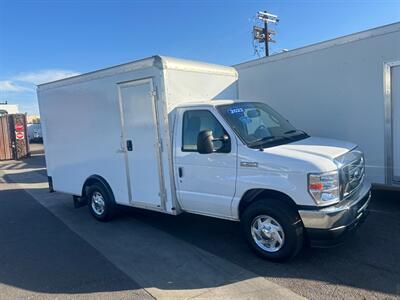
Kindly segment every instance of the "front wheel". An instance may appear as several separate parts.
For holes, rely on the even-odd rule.
[[[279,202],[278,200],[267,199],[256,202],[250,205],[244,212],[241,219],[242,228],[247,241],[251,248],[259,255],[264,258],[275,261],[281,261],[293,258],[301,250],[303,243],[303,226],[300,218],[297,213],[289,206]]]

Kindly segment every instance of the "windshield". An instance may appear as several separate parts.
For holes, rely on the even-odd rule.
[[[273,146],[291,142],[306,138],[308,135],[302,131],[296,129],[284,118],[266,104],[257,102],[241,102],[228,105],[222,105],[217,107],[218,110],[237,134],[248,146],[253,148]]]

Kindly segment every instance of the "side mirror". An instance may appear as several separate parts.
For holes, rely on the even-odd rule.
[[[211,130],[203,130],[198,134],[197,141],[197,151],[201,154],[208,154],[214,152],[213,145],[213,134]]]
[[[201,131],[198,135],[197,142],[197,149],[198,153],[203,154],[207,154],[212,153],[216,150],[219,152],[223,152],[227,153],[231,151],[231,144],[230,140],[228,136],[224,134],[221,138],[214,138],[213,133],[211,130],[203,130],[205,131]],[[213,143],[216,142],[220,142],[221,146],[217,146]],[[217,147],[217,149],[214,148]]]

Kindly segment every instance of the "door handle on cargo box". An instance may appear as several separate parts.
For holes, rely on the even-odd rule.
[[[127,151],[132,151],[133,149],[133,145],[132,140],[127,140],[126,143]]]
[[[183,169],[184,168],[180,167],[178,169],[178,175],[180,178],[183,177]]]

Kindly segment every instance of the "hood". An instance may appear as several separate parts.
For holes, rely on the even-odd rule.
[[[288,144],[283,145],[276,147],[282,150],[286,150],[296,152],[300,155],[305,154],[309,154],[318,156],[332,160],[337,157],[355,148],[356,144],[340,140],[326,138],[316,137],[310,137],[305,139]]]
[[[328,171],[333,170],[336,166],[333,160],[339,156],[348,152],[356,147],[356,144],[340,140],[317,137],[309,137],[305,139],[291,143],[268,148],[264,148],[264,153],[285,159],[289,159],[297,162],[296,165],[299,171],[304,168],[307,169],[311,169],[315,171]]]

